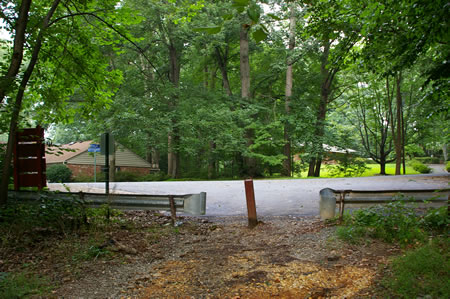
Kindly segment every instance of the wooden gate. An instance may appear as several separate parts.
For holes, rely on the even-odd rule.
[[[22,187],[37,187],[41,191],[46,185],[46,173],[45,152],[44,129],[39,126],[35,128],[21,129],[16,135],[16,141],[14,145],[14,186],[15,190],[19,190]]]

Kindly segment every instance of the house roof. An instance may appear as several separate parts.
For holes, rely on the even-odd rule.
[[[74,157],[86,151],[93,142],[91,141],[86,141],[82,142],[75,142],[59,146],[47,146],[46,151],[45,157],[46,159],[46,163],[63,163],[69,159]]]
[[[84,142],[77,142],[59,146],[47,147],[46,152],[46,164],[57,164],[62,163],[67,164],[90,165],[95,165],[101,166],[105,164],[105,157],[100,152],[95,160],[95,156],[88,152],[89,146],[95,142],[91,141],[86,141]],[[156,167],[130,150],[117,143],[116,144],[116,158],[115,163],[116,167],[137,167],[154,168]]]
[[[322,144],[323,150],[327,152],[334,153],[354,153],[358,151],[349,148],[345,148],[333,146],[326,144]],[[305,145],[306,144],[302,143],[298,145],[301,147],[304,147]]]
[[[323,149],[329,152],[336,153],[355,153],[356,151],[352,149],[346,148],[348,149],[337,148],[339,147],[332,146],[325,144],[323,144]]]

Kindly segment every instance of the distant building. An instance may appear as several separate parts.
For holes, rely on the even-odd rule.
[[[48,146],[46,149],[46,161],[47,167],[58,164],[66,164],[73,174],[73,177],[84,176],[94,176],[94,153],[88,152],[89,146],[95,142],[92,141],[87,141],[83,142],[76,142],[59,146]],[[159,171],[159,165],[150,163],[122,145],[116,143],[116,158],[115,163],[116,171],[125,171],[143,175]],[[105,156],[98,153],[96,153],[95,162],[97,174],[101,172],[101,168],[105,165]]]
[[[323,144],[323,162],[327,164],[331,164],[335,163],[337,158],[341,158],[347,155],[353,156],[357,155],[357,151],[350,149],[339,148],[339,147],[327,145],[328,144]],[[301,159],[300,154],[295,154],[293,158],[295,162],[296,161],[300,161]],[[300,148],[301,147],[305,146],[302,144],[300,144]]]

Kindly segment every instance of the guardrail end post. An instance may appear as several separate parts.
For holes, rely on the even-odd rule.
[[[325,188],[320,191],[320,200],[319,205],[320,217],[322,220],[331,219],[335,217],[336,203],[336,198],[334,190],[329,188]]]

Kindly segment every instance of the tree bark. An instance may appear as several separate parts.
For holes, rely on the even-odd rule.
[[[168,135],[168,175],[174,178],[179,178],[179,156],[178,151],[179,139],[177,127],[177,120],[173,115],[172,122],[172,128]],[[179,58],[179,54],[175,46],[171,40],[168,45],[169,53],[169,79],[175,88],[179,88],[180,71]],[[173,97],[175,98],[170,100],[169,107],[171,111],[175,110],[177,106],[177,98]]]
[[[2,104],[5,97],[10,90],[13,84],[14,80],[20,69],[21,63],[22,65],[24,47],[25,43],[25,36],[26,28],[28,24],[28,15],[31,5],[32,0],[23,0],[19,9],[19,14],[16,23],[12,57],[10,63],[7,73],[1,78],[0,91],[0,104]]]
[[[290,128],[289,117],[291,110],[291,101],[293,82],[293,60],[292,56],[295,46],[295,37],[296,17],[295,2],[290,4],[290,17],[289,36],[289,40],[287,66],[286,75],[285,98],[285,110],[286,120],[284,126],[284,148],[283,152],[286,157],[283,163],[283,167],[282,174],[285,176],[292,176],[291,149],[291,145]]]
[[[216,177],[216,160],[214,156],[213,152],[216,148],[216,146],[215,142],[211,141],[209,144],[210,150],[209,149],[210,155],[208,165],[208,179],[212,179]]]
[[[395,175],[401,175],[402,156],[403,140],[402,118],[403,110],[402,105],[401,83],[402,77],[400,72],[396,77],[396,121],[397,125],[396,130],[396,135],[394,139],[394,143],[396,158],[396,164]]]
[[[327,108],[328,103],[330,102],[329,98],[331,93],[331,87],[334,75],[337,71],[336,69],[331,70],[327,68],[328,63],[329,53],[331,45],[331,41],[327,38],[325,38],[323,48],[324,46],[324,51],[322,56],[321,67],[321,75],[322,79],[321,88],[321,92],[318,110],[316,120],[316,124],[315,135],[317,139],[314,141],[317,152],[315,158],[310,161],[309,165],[308,176],[320,177],[320,168],[322,160],[323,152],[323,143],[322,139],[324,135],[325,123]]]
[[[249,51],[249,39],[248,37],[249,25],[245,24],[242,24],[240,30],[240,68],[241,90],[241,97],[244,99],[248,99],[251,97],[250,92],[250,74]],[[244,157],[244,174],[248,176],[253,177],[257,175],[256,162],[255,158],[248,157]],[[252,129],[246,129],[245,135],[247,147],[250,147],[254,142],[254,133]]]
[[[242,24],[240,30],[240,68],[241,90],[241,98],[250,98],[250,75],[249,52],[249,46],[248,31],[249,29],[247,24]]]
[[[16,97],[10,122],[10,126],[7,147],[5,155],[2,175],[0,189],[0,205],[3,205],[7,203],[8,191],[9,176],[10,164],[12,160],[12,154],[16,136],[17,128],[25,90],[36,65],[42,45],[44,34],[49,25],[50,20],[59,4],[61,0],[54,0],[40,28],[28,67],[25,71],[20,84]]]
[[[221,73],[222,77],[222,81],[223,87],[228,95],[231,96],[232,92],[228,77],[228,70],[227,66],[228,60],[228,44],[226,47],[225,53],[222,53],[218,45],[215,49],[216,56],[217,60]]]

